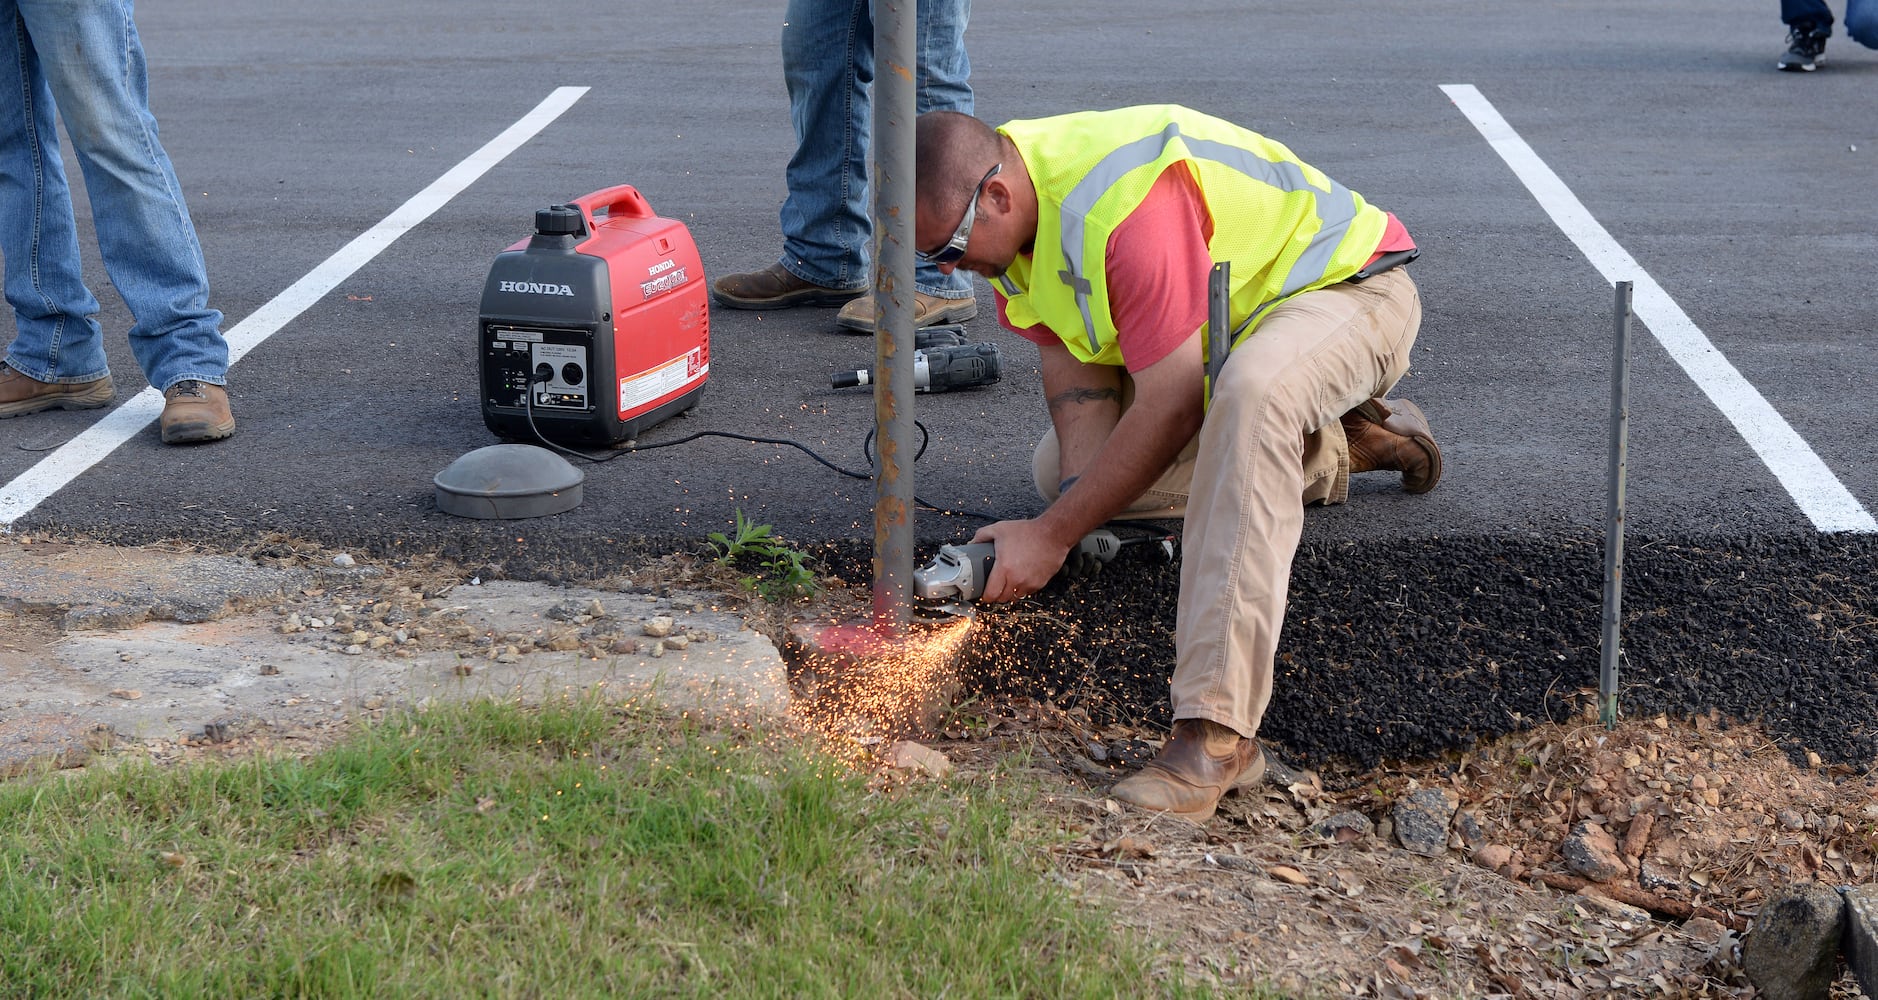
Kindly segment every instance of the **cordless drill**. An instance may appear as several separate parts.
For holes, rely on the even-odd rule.
[[[1001,376],[1001,357],[998,346],[993,342],[916,347],[914,354],[914,392],[931,393],[984,386],[997,382]],[[835,373],[832,379],[833,388],[841,388],[870,385],[875,380],[873,372],[867,368]]]

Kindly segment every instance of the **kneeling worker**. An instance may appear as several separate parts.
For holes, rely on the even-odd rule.
[[[973,540],[996,542],[997,558],[982,599],[1016,601],[1048,583],[1079,538],[1115,516],[1185,517],[1170,738],[1154,760],[1111,792],[1123,802],[1204,821],[1225,792],[1259,782],[1266,766],[1255,735],[1270,699],[1275,653],[1305,504],[1344,502],[1351,473],[1398,470],[1409,493],[1431,490],[1441,474],[1440,453],[1419,407],[1384,397],[1406,371],[1422,313],[1416,287],[1400,264],[1415,248],[1402,223],[1260,134],[1179,106],[1149,106],[989,125],[967,114],[931,111],[917,120],[916,249],[927,262],[980,273],[992,282],[1001,324],[1036,343],[1052,429],[1038,446],[1034,466],[1048,508],[1038,517],[986,525]],[[1230,263],[1230,330],[1220,346],[1208,328],[1208,277],[1215,261]]]

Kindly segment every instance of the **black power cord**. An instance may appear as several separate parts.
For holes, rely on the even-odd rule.
[[[803,452],[816,462],[846,477],[870,481],[874,478],[871,472],[858,472],[836,465],[802,443],[790,439],[768,438],[714,430],[700,431],[675,440],[646,445],[631,443],[603,455],[593,455],[563,446],[550,440],[536,425],[533,404],[533,385],[547,381],[552,377],[532,373],[524,394],[526,418],[531,431],[542,444],[559,453],[595,464],[607,462],[627,454],[682,445],[706,437],[717,437],[746,442],[791,447]],[[914,502],[918,508],[950,516],[966,516],[993,522],[1009,519],[1004,516],[975,510],[948,508],[930,503],[915,495]],[[923,456],[929,441],[929,433],[923,424],[914,421],[921,433],[920,444],[914,456],[915,463]],[[870,430],[863,442],[863,456],[873,463],[872,444],[877,430]]]

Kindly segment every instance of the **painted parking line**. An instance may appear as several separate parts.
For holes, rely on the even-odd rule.
[[[1637,261],[1613,239],[1558,176],[1538,156],[1472,84],[1448,84],[1440,87],[1516,174],[1555,223],[1609,282],[1632,281],[1634,311],[1664,348],[1732,424],[1820,532],[1878,532],[1878,521],[1857,501],[1804,440],[1751,383],[1747,381]]]
[[[561,87],[480,149],[470,155],[224,334],[229,344],[231,366],[343,282],[406,233],[418,225],[568,110],[590,88]],[[160,390],[148,387],[0,488],[0,532],[10,531],[11,525],[159,418],[164,404]]]

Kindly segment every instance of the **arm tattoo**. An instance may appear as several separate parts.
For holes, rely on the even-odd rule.
[[[1049,408],[1054,409],[1062,405],[1109,401],[1119,401],[1121,397],[1118,390],[1111,388],[1097,388],[1077,387],[1059,393],[1049,398],[1047,402]]]

